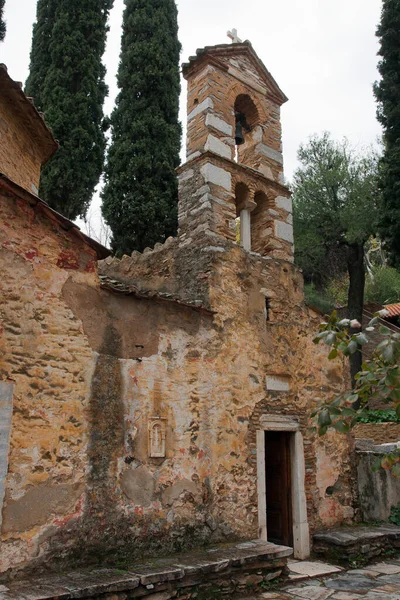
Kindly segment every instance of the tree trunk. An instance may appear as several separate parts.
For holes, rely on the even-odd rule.
[[[348,294],[348,319],[357,319],[362,325],[362,319],[364,300],[365,274],[364,259],[364,244],[352,244],[347,246],[347,267],[350,280]],[[354,377],[361,369],[362,363],[362,353],[361,350],[350,356],[350,369],[352,385],[354,387],[355,380]],[[357,333],[361,329],[350,329],[350,333]]]

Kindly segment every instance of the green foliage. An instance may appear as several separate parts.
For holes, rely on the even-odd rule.
[[[368,334],[378,329],[382,339],[375,348],[371,358],[365,361],[362,365],[361,371],[355,376],[355,385],[353,389],[321,404],[313,411],[312,416],[317,422],[316,428],[320,436],[324,435],[327,431],[331,427],[342,433],[348,433],[356,424],[360,418],[368,415],[368,404],[372,399],[392,405],[396,414],[400,419],[400,333],[394,333],[382,324],[379,312],[375,315],[364,331],[354,332],[357,324],[347,319],[339,320],[335,310],[327,322],[322,323],[318,334],[314,340],[317,345],[321,342],[329,346],[329,359],[333,360],[339,357],[353,355],[365,344],[371,343]],[[400,452],[396,452],[383,458],[379,457],[375,465],[376,469],[383,468],[391,471],[394,476],[400,476]]]
[[[324,314],[330,313],[334,309],[335,305],[334,298],[328,293],[323,290],[317,290],[313,284],[305,284],[304,288],[304,292],[305,298],[307,304],[316,308]]]
[[[382,423],[393,422],[398,423],[400,422],[400,418],[393,409],[381,409],[379,410],[372,410],[364,411],[360,414],[356,415],[357,422],[362,423]]]
[[[398,526],[400,525],[400,502],[396,505],[391,507],[391,511],[389,519],[390,522]]]
[[[381,21],[376,33],[380,40],[380,47],[379,54],[381,58],[378,67],[382,80],[374,85],[375,96],[378,103],[377,117],[383,128],[384,153],[380,165],[380,184],[382,189],[383,205],[381,228],[381,233],[386,242],[394,266],[400,267],[400,112],[399,108],[400,104],[400,0],[383,0]]]
[[[390,267],[380,267],[382,268],[372,270],[372,278],[368,277],[366,281],[365,295],[366,300],[384,304],[396,303],[400,301],[400,272],[394,268]]]
[[[342,276],[337,278],[333,279],[327,283],[326,290],[327,295],[333,299],[335,307],[341,307],[346,306],[347,302],[347,298],[349,286],[349,279],[348,274],[343,274]]]
[[[6,31],[6,24],[3,17],[4,10],[5,0],[0,0],[0,41],[3,41],[5,37]]]
[[[31,52],[30,73],[26,83],[26,94],[34,97],[37,108],[44,112],[47,124],[52,128],[55,138],[60,142],[60,149],[42,170],[40,194],[50,205],[70,219],[85,215],[103,168],[106,142],[105,133],[108,123],[103,114],[103,103],[108,90],[104,82],[105,70],[101,60],[105,47],[108,16],[114,0],[37,0],[37,21],[34,26]]]
[[[366,274],[365,289],[365,302],[373,302],[384,305],[400,301],[400,272],[391,267],[383,266],[374,269]],[[346,273],[325,283],[322,287],[318,288],[313,284],[305,284],[304,291],[307,304],[315,307],[325,314],[330,314],[334,308],[346,306],[347,302],[347,296],[349,285],[349,278]]]
[[[112,132],[112,142],[109,149],[103,194],[103,214],[112,231],[112,248],[119,255],[152,246],[177,232],[177,181],[175,169],[179,164],[181,129],[178,119],[180,85],[179,72],[180,44],[178,40],[177,11],[174,0],[125,0],[121,54],[117,79],[120,90],[111,118]]]
[[[342,278],[347,269],[349,280],[347,304],[349,318],[361,320],[364,301],[365,271],[364,262],[364,246],[376,229],[379,215],[377,187],[377,157],[372,153],[358,157],[345,140],[339,144],[330,138],[330,134],[325,132],[321,137],[315,136],[311,137],[307,145],[300,146],[298,158],[301,165],[294,175],[293,192],[295,251],[295,262],[302,268],[306,281],[315,283],[319,289],[330,279]],[[352,381],[361,364],[361,352],[350,357],[350,365]]]
[[[301,167],[295,172],[293,184],[294,224],[296,240],[296,261],[306,274],[323,279],[329,251],[339,250],[343,246],[355,244],[364,245],[376,228],[379,215],[377,203],[377,157],[372,153],[359,157],[350,149],[346,140],[340,143],[334,142],[326,131],[321,137],[315,136],[311,137],[307,145],[301,145],[298,152],[298,157]]]

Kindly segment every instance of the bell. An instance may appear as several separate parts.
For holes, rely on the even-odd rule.
[[[245,141],[243,134],[243,127],[240,121],[236,121],[235,138],[235,143],[237,146],[242,145]]]

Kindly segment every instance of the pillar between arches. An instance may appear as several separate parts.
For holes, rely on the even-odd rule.
[[[255,202],[249,199],[241,204],[238,208],[240,215],[240,242],[242,247],[246,250],[251,251],[251,213],[257,206]]]

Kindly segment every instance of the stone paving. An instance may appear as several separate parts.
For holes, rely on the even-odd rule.
[[[396,559],[373,564],[365,568],[346,571],[320,562],[293,562],[288,565],[291,570],[290,582],[273,591],[267,591],[251,598],[247,597],[239,600],[387,600],[400,600],[400,560]]]

